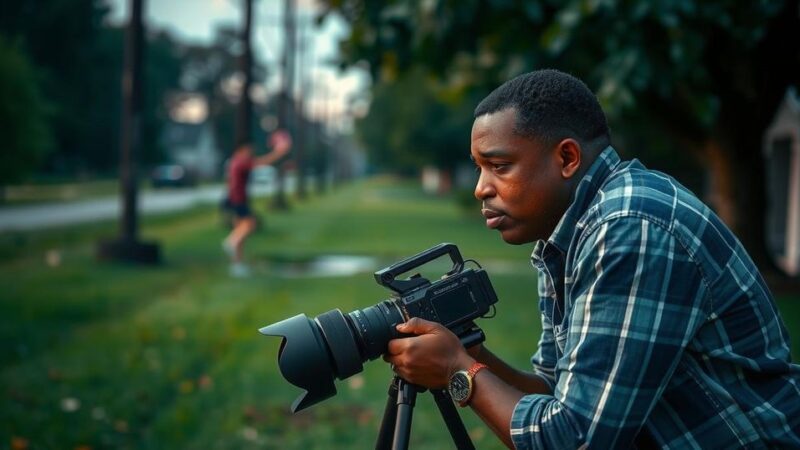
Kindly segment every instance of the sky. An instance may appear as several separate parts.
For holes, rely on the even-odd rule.
[[[306,31],[312,36],[314,62],[308,72],[316,81],[313,97],[306,100],[305,109],[313,117],[318,119],[324,114],[340,118],[336,125],[345,132],[353,126],[347,114],[343,114],[354,96],[359,96],[368,86],[368,75],[360,69],[351,69],[343,73],[337,68],[323,62],[336,59],[338,40],[347,34],[347,24],[339,17],[330,15],[319,28],[310,24],[318,8],[316,0],[297,0],[297,8],[302,20],[307,23]],[[144,0],[145,26],[167,29],[186,42],[209,43],[213,38],[216,28],[221,25],[237,25],[242,22],[243,8],[241,0]],[[277,67],[283,52],[282,22],[284,0],[254,0],[253,29],[253,51],[257,59],[269,67]],[[129,14],[129,0],[105,0],[112,9],[111,18],[112,22],[124,22]],[[267,95],[276,92],[281,83],[279,71],[271,69],[265,88]]]

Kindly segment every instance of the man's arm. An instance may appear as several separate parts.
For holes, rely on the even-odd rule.
[[[511,366],[493,353],[489,349],[482,345],[475,351],[468,349],[469,354],[478,361],[488,366],[494,375],[507,384],[526,394],[536,393],[541,394],[553,394],[549,384],[543,377],[532,372],[523,371]]]
[[[290,136],[285,131],[279,130],[270,135],[270,144],[273,150],[264,155],[253,158],[253,167],[258,166],[271,165],[286,154],[287,154],[291,147],[292,143]]]
[[[290,146],[282,146],[276,147],[273,150],[266,154],[253,158],[253,167],[271,165],[286,154],[287,154]]]
[[[476,361],[461,344],[460,340],[449,330],[440,324],[413,317],[407,322],[397,326],[399,332],[417,335],[412,337],[392,340],[384,359],[393,364],[396,373],[409,382],[430,388],[443,388],[447,386],[451,374],[459,370],[466,370]],[[490,428],[509,448],[513,448],[509,427],[515,406],[525,394],[522,389],[529,392],[547,393],[550,387],[543,379],[534,374],[526,374],[511,367],[486,349],[481,349],[477,356],[480,361],[489,366],[489,370],[480,370],[475,377],[475,386],[470,404],[473,409]]]
[[[685,347],[705,318],[706,284],[685,249],[664,228],[641,219],[630,217],[610,221],[591,233],[578,256],[581,269],[574,272],[570,293],[573,304],[563,355],[557,362],[558,378],[553,395],[526,395],[485,370],[478,371],[472,408],[504,442],[522,448],[575,448],[585,444],[602,448],[626,448],[630,446],[672,375]],[[453,372],[470,366],[474,360],[461,346],[458,338],[440,325],[413,319],[406,325],[397,327],[402,332],[422,335],[390,341],[387,360],[395,364],[395,371],[408,381],[428,387],[442,387]]]

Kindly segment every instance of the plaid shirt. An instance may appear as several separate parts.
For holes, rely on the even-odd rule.
[[[800,366],[790,363],[789,337],[767,286],[740,243],[713,212],[671,177],[646,169],[638,161],[622,162],[612,147],[605,149],[579,184],[573,202],[549,239],[536,244],[531,260],[539,272],[539,300],[543,329],[538,351],[532,358],[534,370],[550,384],[554,395],[527,395],[516,405],[511,424],[511,435],[517,448],[573,449],[578,448],[773,448],[800,447]]]

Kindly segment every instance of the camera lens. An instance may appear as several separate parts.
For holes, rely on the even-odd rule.
[[[361,371],[363,368],[358,345],[350,326],[340,310],[336,309],[322,314],[317,317],[316,321],[323,334],[324,338],[333,360],[335,367],[334,371],[337,378],[344,379]]]
[[[396,330],[396,325],[404,321],[403,316],[395,301],[386,300],[374,306],[351,312],[348,316],[358,337],[363,360],[372,360],[385,353],[388,341],[401,336]]]
[[[260,328],[261,334],[284,337],[278,355],[279,368],[285,379],[306,391],[297,398],[292,406],[292,411],[296,412],[335,395],[334,378],[344,379],[362,371],[364,361],[373,360],[385,352],[389,340],[401,336],[394,327],[405,320],[396,301],[386,300],[373,306],[352,312],[346,315],[337,309],[320,314],[313,321],[303,314]]]

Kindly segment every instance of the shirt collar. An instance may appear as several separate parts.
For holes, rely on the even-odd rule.
[[[598,156],[579,183],[573,194],[573,200],[562,217],[551,235],[546,241],[540,240],[536,242],[532,255],[532,260],[541,259],[546,248],[553,246],[563,254],[569,245],[580,218],[586,211],[603,183],[618,165],[621,160],[613,147],[607,146]]]

